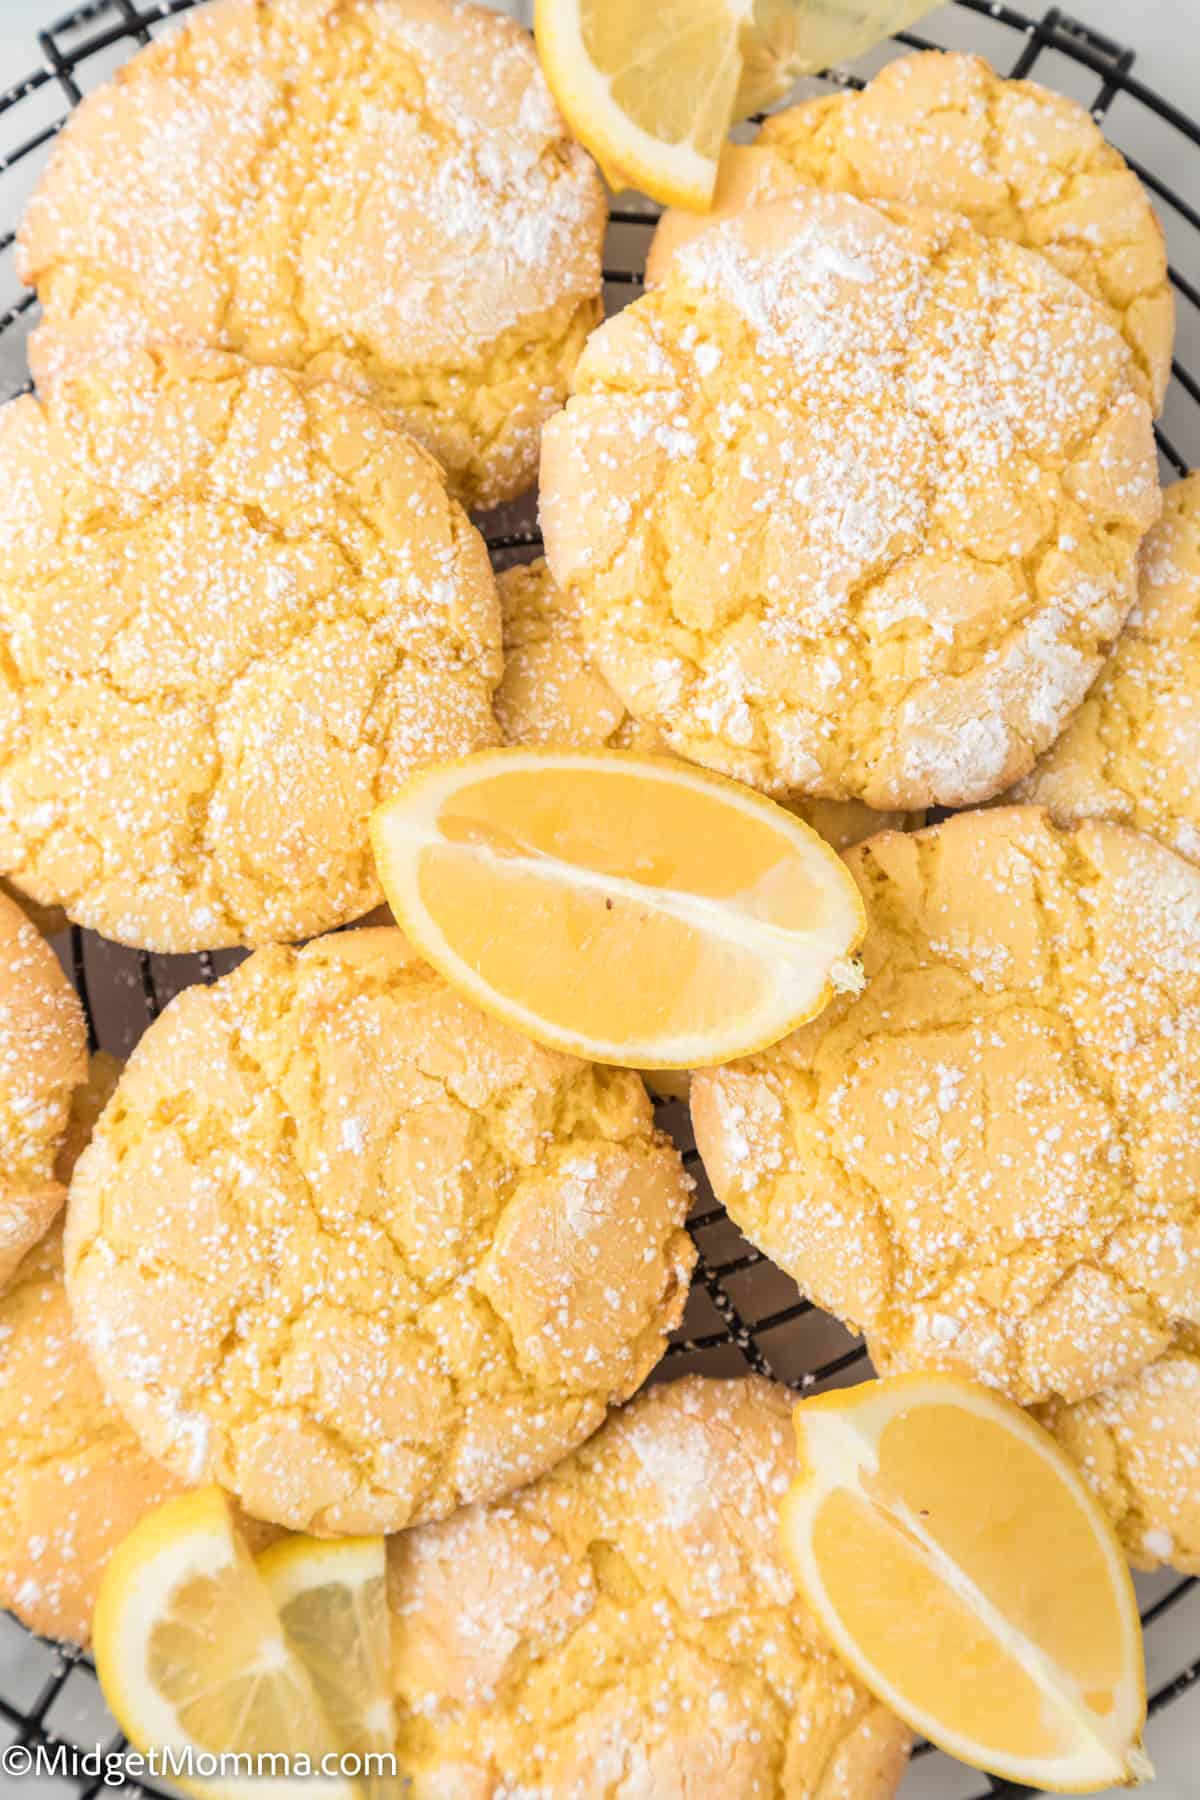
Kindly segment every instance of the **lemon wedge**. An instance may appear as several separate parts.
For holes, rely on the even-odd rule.
[[[862,976],[851,958],[866,928],[862,899],[842,860],[815,832],[773,802],[733,782],[674,760],[623,753],[512,749],[488,751],[423,772],[372,815],[371,835],[379,877],[394,916],[425,956],[465,995],[537,1041],[597,1061],[647,1069],[684,1069],[727,1061],[778,1039],[823,1008],[837,986],[856,988]]]
[[[263,1772],[272,1774],[271,1794],[311,1800],[354,1800],[356,1784],[333,1769],[340,1747],[301,1660],[287,1642],[268,1591],[234,1525],[229,1505],[221,1490],[212,1486],[171,1499],[145,1516],[117,1548],[106,1569],[98,1595],[93,1630],[96,1669],[105,1698],[129,1741],[141,1752],[170,1753],[173,1766],[156,1768],[156,1776],[206,1800],[264,1800]],[[278,1764],[225,1766],[212,1773],[207,1759],[232,1753],[250,1760],[270,1754],[287,1760],[287,1773]]]
[[[983,1387],[951,1376],[912,1374],[864,1384],[803,1402],[794,1413],[801,1471],[782,1505],[783,1545],[795,1577],[839,1653],[877,1697],[932,1742],[964,1762],[1029,1786],[1061,1792],[1090,1792],[1146,1779],[1153,1773],[1139,1741],[1146,1715],[1142,1636],[1130,1576],[1112,1529],[1097,1503],[1054,1440],[1022,1410]]]

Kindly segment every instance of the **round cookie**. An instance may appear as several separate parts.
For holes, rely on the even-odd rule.
[[[106,1388],[153,1455],[188,1481],[217,1480],[256,1517],[323,1534],[393,1531],[529,1481],[599,1425],[608,1403],[632,1393],[656,1363],[683,1310],[694,1252],[684,1227],[689,1185],[676,1149],[655,1128],[638,1076],[548,1052],[472,1008],[387,928],[335,934],[300,949],[264,949],[213,986],[185,989],[142,1038],[73,1181],[66,1244],[67,1284],[74,1314]]]
[[[801,184],[856,196],[939,208],[962,214],[981,232],[1038,250],[1103,305],[1131,349],[1155,412],[1160,411],[1170,373],[1175,316],[1163,233],[1143,186],[1082,105],[1033,82],[1004,80],[977,56],[932,50],[891,61],[862,91],[843,90],[770,115],[751,145],[729,144],[722,156],[713,212],[707,216],[669,210],[657,230],[648,261],[648,280],[659,280],[675,250],[716,219],[777,198]]]
[[[1045,805],[1059,823],[1069,824],[1086,817],[1108,818],[1152,834],[1191,860],[1200,861],[1200,474],[1194,474],[1164,490],[1162,519],[1143,542],[1139,562],[1139,596],[1113,653],[1063,734],[1014,790],[1010,798]]]
[[[381,899],[365,832],[368,813],[417,766],[495,741],[491,696],[500,672],[500,617],[486,551],[429,455],[360,397],[214,352],[165,347],[122,352],[57,381],[42,402],[24,396],[0,410],[0,628],[8,654],[0,688],[0,869],[21,892],[120,942],[170,953],[302,937],[355,918]]]
[[[1128,1559],[1139,1569],[1153,1569],[1165,1563],[1191,1575],[1200,1575],[1200,1334],[1186,1332],[1181,1343],[1127,1380],[1077,1404],[1053,1403],[1039,1410],[1040,1419],[1075,1460],[1111,1518]]]
[[[87,1073],[87,1031],[82,1009],[52,950],[15,902],[0,893],[0,1293],[27,1252],[41,1238],[61,1208],[66,1195],[63,1177],[55,1165],[63,1144],[74,1090]]]
[[[646,754],[671,754],[659,731],[636,721],[588,657],[582,636],[579,597],[558,587],[544,559],[506,570],[496,579],[502,614],[505,667],[495,698],[495,710],[505,741],[512,744],[625,749]],[[903,814],[875,812],[857,802],[819,801],[786,794],[779,799],[839,850],[883,829],[903,827],[907,822]]]
[[[37,290],[45,315],[29,349],[38,383],[129,338],[180,337],[362,390],[436,454],[464,505],[489,505],[522,492],[536,475],[539,427],[564,399],[566,379],[589,330],[598,322],[606,199],[592,160],[570,139],[541,74],[530,35],[488,9],[445,0],[223,0],[141,53],[81,104],[62,133],[18,234],[18,273]]]
[[[461,1800],[503,1793],[586,1800],[597,1794],[687,1795],[688,1800],[751,1800],[774,1793],[838,1800],[886,1800],[898,1790],[909,1734],[839,1664],[797,1596],[778,1547],[777,1506],[795,1469],[789,1394],[757,1378],[723,1381],[691,1377],[651,1389],[614,1416],[587,1444],[511,1501],[463,1510],[451,1520],[391,1539],[388,1564],[399,1758],[419,1794]]]
[[[868,984],[858,999],[837,999],[819,1019],[760,1056],[694,1077],[690,1097],[697,1144],[714,1188],[746,1235],[824,1307],[866,1334],[879,1369],[940,1368],[984,1379],[1022,1402],[1082,1398],[1136,1373],[1200,1313],[1200,871],[1150,838],[1101,821],[1061,830],[1036,808],[1002,808],[958,816],[915,834],[885,833],[846,853],[872,921],[862,953]]]
[[[806,190],[723,222],[681,249],[661,283],[593,335],[574,373],[574,397],[543,433],[541,507],[548,562],[559,584],[579,590],[588,649],[633,714],[661,731],[674,752],[777,794],[790,790],[892,810],[986,800],[1026,772],[1085,695],[1134,600],[1137,545],[1160,511],[1149,408],[1134,390],[1134,365],[1123,340],[1090,298],[1032,251],[980,235],[955,216]]]
[[[145,1511],[177,1491],[180,1485],[143,1453],[133,1433],[105,1399],[94,1370],[74,1336],[62,1278],[61,1231],[55,1226],[22,1262],[8,1290],[0,1298],[0,1603],[38,1633],[84,1645],[89,1641],[97,1584],[111,1552]],[[110,1057],[94,1057],[87,1084],[77,1088],[58,1176],[64,1183],[113,1085],[119,1066]]]

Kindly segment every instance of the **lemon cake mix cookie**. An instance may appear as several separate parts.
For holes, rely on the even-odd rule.
[[[305,936],[359,916],[380,900],[365,828],[370,810],[420,764],[467,752],[496,738],[490,699],[500,672],[499,612],[486,549],[428,454],[367,402],[331,384],[312,385],[221,353],[165,347],[125,351],[56,382],[43,402],[24,396],[0,411],[0,627],[7,657],[0,698],[0,869],[23,892],[115,940],[160,951],[184,951]]]
[[[647,754],[671,754],[661,733],[635,719],[588,656],[583,639],[578,595],[563,591],[554,580],[544,559],[505,570],[497,580],[502,615],[505,667],[494,703],[504,740],[515,745],[553,745],[575,748],[620,748]],[[879,813],[859,803],[809,800],[786,794],[779,799],[839,850],[880,830],[913,823],[901,813]]]
[[[19,233],[19,272],[38,292],[45,315],[29,352],[39,382],[128,336],[176,335],[363,389],[435,452],[464,503],[483,506],[520,493],[535,477],[540,424],[563,400],[566,376],[600,312],[600,252],[607,215],[602,186],[590,158],[570,140],[541,74],[530,35],[488,9],[445,0],[221,0],[170,38],[148,47],[82,103],[63,132]]]
[[[188,1481],[217,1480],[256,1517],[323,1534],[392,1530],[507,1491],[538,1474],[601,1423],[608,1403],[632,1392],[652,1369],[683,1309],[694,1253],[684,1227],[689,1185],[676,1149],[656,1131],[640,1079],[541,1049],[458,998],[392,928],[322,938],[301,950],[264,949],[214,986],[185,989],[141,1040],[74,1179],[67,1237],[67,1280],[72,1306],[104,1383],[151,1453]]]
[[[393,1538],[388,1549],[400,1763],[420,1796],[465,1800],[520,1793],[532,1800],[591,1800],[595,1794],[687,1795],[689,1800],[745,1800],[777,1793],[823,1800],[886,1800],[899,1786],[909,1743],[905,1729],[861,1688],[834,1656],[799,1600],[779,1548],[778,1507],[795,1469],[789,1394],[757,1378],[721,1382],[694,1377],[654,1388],[614,1415],[588,1443],[512,1501],[465,1509],[452,1519]]]
[[[573,398],[544,432],[541,504],[548,562],[559,584],[579,591],[587,647],[633,714],[661,731],[673,751],[778,794],[789,790],[891,810],[982,801],[1025,773],[1084,696],[1134,599],[1136,547],[1160,510],[1149,409],[1134,390],[1132,356],[1097,304],[1032,251],[980,235],[954,216],[805,190],[720,224],[681,250],[660,285],[593,334],[575,372]]]
[[[931,51],[890,62],[861,92],[846,90],[791,107],[768,118],[751,145],[728,144],[721,158],[713,214],[666,213],[652,244],[647,277],[660,279],[674,251],[716,219],[777,198],[801,184],[862,197],[929,206],[962,214],[981,232],[1038,250],[1102,304],[1128,343],[1155,411],[1161,408],[1170,371],[1175,319],[1163,233],[1144,188],[1083,106],[1033,82],[1004,80],[977,56]]]
[[[1140,555],[1138,599],[1109,660],[1063,734],[1010,796],[1045,805],[1061,824],[1087,817],[1106,817],[1153,834],[1184,855],[1200,862],[1200,474],[1193,474],[1164,491],[1163,517],[1143,542]]]
[[[880,1372],[927,1367],[963,1372],[999,1386],[1021,1402],[1083,1398],[1136,1372],[1200,1314],[1200,870],[1149,838],[1102,821],[1062,830],[1036,807],[965,813],[912,836],[888,832],[846,853],[872,921],[862,953],[868,983],[858,999],[837,998],[820,1018],[760,1056],[693,1078],[692,1111],[698,1146],[714,1188],[742,1230],[818,1303],[866,1334]]]
[[[87,1072],[87,1034],[82,1009],[51,948],[12,900],[0,894],[0,1292],[27,1252],[39,1240],[61,1208],[66,1192],[56,1161],[62,1148],[74,1091]]]
[[[1076,1404],[1053,1403],[1039,1410],[1039,1417],[1070,1453],[1109,1514],[1128,1557],[1137,1568],[1152,1569],[1164,1563],[1191,1575],[1200,1575],[1200,1334],[1188,1332],[1177,1346],[1122,1383]]]

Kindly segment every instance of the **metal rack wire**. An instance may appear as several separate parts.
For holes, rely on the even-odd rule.
[[[1036,20],[997,0],[954,0],[953,10],[937,15],[941,47],[976,49],[1010,76],[1035,75],[1083,100],[1124,150],[1123,137],[1134,135],[1140,152],[1126,157],[1157,200],[1171,252],[1171,277],[1179,305],[1179,351],[1158,440],[1167,479],[1200,461],[1200,212],[1179,189],[1200,197],[1200,126],[1133,76],[1134,53],[1053,8]],[[662,1107],[660,1122],[676,1136],[699,1187],[689,1224],[700,1255],[687,1315],[661,1373],[757,1371],[803,1389],[859,1378],[868,1371],[864,1347],[800,1296],[793,1283],[742,1239],[708,1189],[688,1130],[685,1107]],[[29,387],[23,350],[37,303],[18,283],[11,263],[17,220],[54,137],[75,105],[122,61],[198,0],[91,0],[35,34],[40,65],[0,94],[0,400]],[[174,992],[194,981],[214,979],[239,960],[240,953],[168,958],[126,951],[73,927],[63,952],[87,1011],[92,1042],[125,1053]],[[86,1656],[21,1633],[19,1661],[0,1661],[19,1676],[0,1679],[0,1741],[55,1748],[91,1744],[113,1733]],[[610,312],[637,294],[654,211],[624,206],[613,212],[605,282]],[[497,564],[535,553],[540,541],[527,505],[502,510],[482,522]],[[1156,1714],[1200,1680],[1200,1644],[1196,1658],[1157,1685],[1149,1709]],[[955,1794],[980,1800],[1027,1791],[965,1770]],[[1197,1585],[1178,1579],[1164,1584],[1142,1615],[1149,1629]],[[874,58],[875,63],[905,48],[933,48],[931,40],[906,32]],[[808,84],[814,93],[835,85],[862,86],[861,76],[835,71]],[[81,1800],[102,1791],[101,1780],[79,1778],[66,1785]],[[17,1635],[22,1628],[0,1616],[0,1626]],[[917,1794],[934,1786],[910,1776]]]

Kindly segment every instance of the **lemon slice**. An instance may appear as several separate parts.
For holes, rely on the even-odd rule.
[[[649,0],[536,0],[535,31],[544,73],[572,131],[599,161],[612,187],[633,187],[668,205],[706,212],[711,206],[720,150],[731,124],[783,96],[799,74],[857,54],[931,8],[938,0]]]
[[[469,998],[542,1043],[597,1061],[651,1069],[714,1065],[774,1041],[821,1009],[836,986],[858,987],[862,975],[849,960],[866,927],[861,897],[843,862],[815,832],[772,802],[726,779],[675,761],[625,753],[513,749],[489,751],[425,771],[373,814],[371,833],[379,877],[395,918],[427,958]]]
[[[102,1580],[94,1617],[94,1659],[105,1698],[126,1735],[137,1750],[200,1758],[191,1769],[159,1766],[155,1775],[208,1800],[264,1800],[262,1774],[274,1772],[270,1793],[319,1800],[353,1800],[355,1784],[340,1774],[319,1772],[340,1749],[301,1661],[287,1644],[268,1591],[235,1530],[227,1499],[212,1486],[172,1499],[145,1516],[114,1552]],[[289,1760],[289,1774],[270,1764],[256,1776],[248,1765],[210,1775],[204,1758],[232,1752],[251,1759],[272,1752]],[[302,1773],[301,1758],[314,1773]]]
[[[395,1736],[391,1674],[390,1626],[386,1590],[386,1552],[382,1536],[326,1540],[297,1535],[276,1542],[258,1556],[255,1563],[272,1599],[289,1644],[302,1661],[341,1748],[361,1758],[393,1753]],[[400,1782],[382,1763],[363,1761],[358,1779],[362,1792],[369,1797],[400,1793]]]
[[[783,1543],[795,1577],[842,1657],[885,1704],[953,1757],[1006,1778],[1051,1791],[1086,1792],[1142,1781],[1153,1773],[1140,1743],[1146,1708],[1141,1631],[1129,1573],[1109,1523],[1061,1449],[1026,1413],[980,1386],[949,1376],[912,1374],[873,1382],[803,1402],[794,1413],[801,1470],[782,1506]]]
[[[598,0],[536,0],[535,31],[544,73],[573,132],[597,159],[613,189],[636,188],[666,204],[703,211],[711,205],[720,148],[734,118],[744,59],[742,44],[753,0]]]

